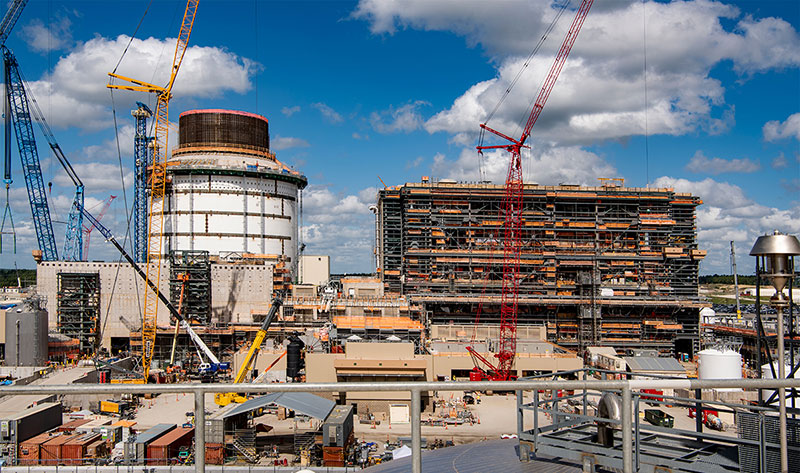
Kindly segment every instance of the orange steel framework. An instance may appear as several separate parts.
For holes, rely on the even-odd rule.
[[[112,78],[123,80],[135,85],[126,85],[108,84],[109,88],[155,93],[157,97],[153,162],[149,175],[151,195],[148,222],[148,236],[146,273],[148,281],[153,281],[157,286],[160,281],[163,233],[164,215],[163,211],[166,181],[169,123],[169,103],[173,86],[187,48],[194,21],[199,0],[188,0],[181,25],[172,64],[170,78],[165,88],[109,72]],[[142,363],[144,382],[147,382],[154,349],[157,329],[156,325],[158,306],[158,296],[146,287],[142,323],[143,348]]]

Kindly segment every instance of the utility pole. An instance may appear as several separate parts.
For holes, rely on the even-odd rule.
[[[738,275],[737,273],[735,256],[734,241],[730,241],[731,251],[731,262],[732,270],[734,281],[737,319],[740,320],[741,319],[740,300],[740,295],[738,281]]]

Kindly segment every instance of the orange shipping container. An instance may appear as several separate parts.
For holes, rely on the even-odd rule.
[[[219,443],[206,443],[205,456],[206,464],[220,465],[224,464],[224,460],[225,450],[224,445]]]
[[[149,444],[147,448],[147,465],[169,465],[171,459],[176,459],[178,455],[180,448],[191,446],[194,435],[194,428],[184,427],[180,427],[171,431]]]
[[[86,434],[74,435],[71,440],[63,444],[61,451],[63,463],[65,465],[79,465],[83,464],[83,460],[86,456],[88,446],[101,438],[101,433],[84,433]]]
[[[44,433],[20,443],[18,451],[18,459],[19,465],[27,466],[39,464],[41,445],[50,440],[55,436],[60,435],[57,433]]]
[[[63,444],[73,439],[75,436],[65,433],[40,445],[40,459],[42,465],[48,465],[52,466],[62,464],[62,448]]]

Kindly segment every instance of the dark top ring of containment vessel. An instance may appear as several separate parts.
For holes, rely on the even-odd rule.
[[[184,112],[180,115],[179,124],[179,148],[194,147],[237,147],[254,149],[264,151],[269,151],[269,135],[268,120],[262,116],[246,112],[230,110],[212,109],[208,110],[193,110]]]

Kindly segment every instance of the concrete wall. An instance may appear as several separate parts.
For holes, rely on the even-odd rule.
[[[384,286],[380,279],[363,277],[365,278],[348,277],[350,278],[341,278],[342,290],[342,296],[346,298],[349,297],[380,297],[384,295]]]
[[[305,284],[322,285],[327,282],[330,276],[330,257],[326,255],[302,255],[300,258],[300,283]]]
[[[144,282],[128,263],[104,262],[41,262],[37,268],[37,292],[45,298],[44,307],[48,312],[49,328],[55,331],[57,327],[57,312],[58,272],[100,273],[100,313],[103,330],[101,343],[103,347],[110,347],[111,337],[128,337],[131,330],[139,330],[141,326]],[[273,266],[263,265],[211,264],[211,302],[213,323],[252,323],[252,311],[267,311],[271,300]],[[159,288],[169,298],[169,267],[165,262],[161,269]],[[161,327],[170,325],[169,312],[163,304],[159,303],[157,322]]]

